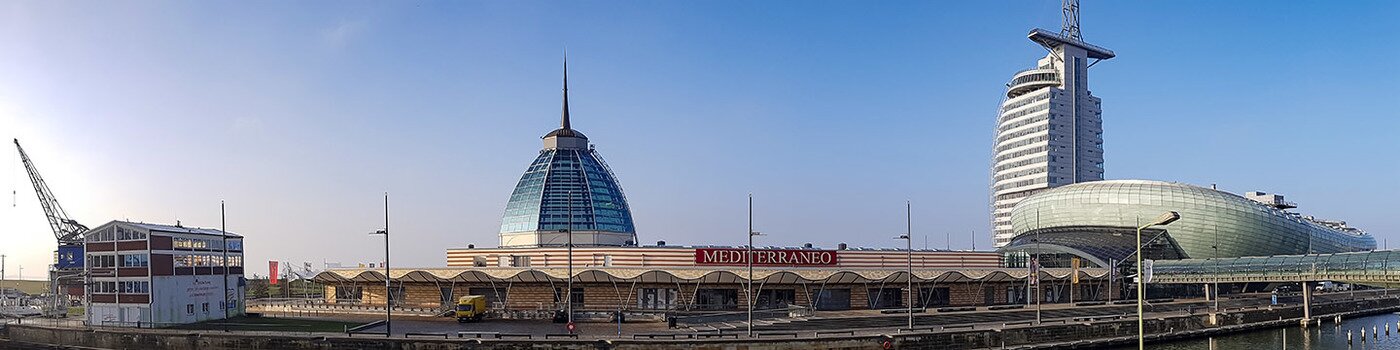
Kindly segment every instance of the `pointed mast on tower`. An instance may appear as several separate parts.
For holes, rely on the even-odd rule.
[[[567,54],[565,53],[563,65],[563,101],[562,106],[561,129],[567,130],[571,129],[569,111],[567,86]]]
[[[581,133],[572,129],[569,104],[567,66],[567,55],[566,53],[563,62],[563,80],[562,99],[560,127],[547,134],[542,138],[546,140],[545,148],[554,148],[559,146],[580,148],[584,149],[588,148],[587,137]],[[568,138],[560,142],[559,138]]]

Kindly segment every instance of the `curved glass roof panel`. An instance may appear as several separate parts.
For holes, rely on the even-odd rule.
[[[507,205],[500,232],[505,233],[541,231],[555,232],[566,229],[581,231],[598,231],[634,234],[635,229],[629,207],[619,184],[610,170],[593,149],[545,149],[531,164],[518,183]]]
[[[1014,231],[1019,235],[1039,229],[1062,227],[1115,227],[1132,229],[1168,211],[1181,213],[1181,219],[1161,228],[1167,230],[1186,258],[1201,258],[1354,252],[1376,249],[1376,242],[1372,236],[1334,229],[1285,211],[1231,193],[1184,184],[1141,180],[1106,180],[1080,183],[1058,187],[1027,197],[1013,209],[1011,220]]]

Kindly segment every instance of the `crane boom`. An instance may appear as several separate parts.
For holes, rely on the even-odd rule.
[[[50,225],[59,244],[64,245],[81,243],[81,236],[89,228],[69,218],[23,149],[18,140],[13,139],[19,154]]]

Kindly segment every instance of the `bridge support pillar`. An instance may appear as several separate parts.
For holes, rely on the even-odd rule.
[[[1307,327],[1311,321],[1311,299],[1312,289],[1309,282],[1305,281],[1301,283],[1302,287],[1303,305],[1303,319],[1300,321],[1303,327]]]
[[[1206,282],[1203,286],[1205,294],[1206,299],[1205,299],[1208,303],[1217,300],[1218,296],[1218,291],[1212,289],[1212,285]],[[1218,311],[1215,307],[1210,307],[1209,321],[1212,326],[1218,326]]]

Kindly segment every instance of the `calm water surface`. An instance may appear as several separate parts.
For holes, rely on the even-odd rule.
[[[1337,349],[1370,350],[1400,350],[1400,323],[1400,314],[1381,314],[1373,316],[1344,320],[1340,326],[1325,320],[1322,327],[1312,327],[1308,328],[1294,327],[1248,332],[1215,337],[1187,340],[1168,343],[1148,344],[1147,349],[1161,350],[1214,349],[1218,350],[1265,349],[1325,350]],[[1352,333],[1353,341],[1351,345],[1347,344],[1347,331]],[[1362,342],[1360,332],[1363,327],[1366,332],[1366,341]],[[1385,334],[1387,324],[1390,329],[1389,335]],[[1379,335],[1372,332],[1373,327],[1379,331]],[[1118,349],[1135,349],[1135,346]]]

